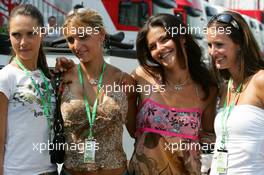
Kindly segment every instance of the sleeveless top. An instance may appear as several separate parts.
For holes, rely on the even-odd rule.
[[[146,98],[139,109],[137,116],[137,131],[136,136],[137,138],[135,151],[131,160],[129,169],[130,173],[152,175],[164,174],[169,175],[200,174],[201,163],[200,163],[198,135],[201,124],[202,109],[194,108],[175,108],[160,104],[152,99]]]
[[[65,86],[62,98],[62,102],[61,109],[65,127],[64,129],[66,137],[66,143],[70,146],[66,150],[66,158],[64,164],[67,168],[77,171],[93,171],[101,169],[114,169],[124,167],[126,167],[127,160],[122,144],[123,125],[125,122],[128,105],[126,94],[123,92],[109,92],[103,95],[102,100],[99,101],[95,123],[93,129],[94,137],[99,145],[98,144],[99,150],[95,154],[95,164],[84,163],[84,147],[85,139],[87,139],[89,131],[89,124],[86,115],[84,100],[73,96],[68,86]]]
[[[226,145],[228,152],[228,164],[227,175],[263,175],[264,157],[264,109],[251,105],[237,105],[231,112],[229,117],[227,121],[227,130],[229,135],[228,140]],[[219,148],[221,140],[222,134],[222,127],[221,123],[223,110],[218,113],[216,117],[214,126],[217,138],[216,139],[216,148]],[[214,154],[212,164],[211,171],[211,175],[217,175],[216,166],[216,154]]]

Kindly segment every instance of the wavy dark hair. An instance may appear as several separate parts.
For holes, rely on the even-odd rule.
[[[187,29],[183,22],[177,19],[174,15],[166,14],[157,14],[157,15],[150,17],[146,23],[139,32],[137,36],[136,44],[137,56],[140,64],[146,72],[157,79],[159,75],[163,83],[167,80],[164,75],[164,70],[163,66],[153,59],[151,55],[150,51],[148,47],[147,35],[151,27],[162,27],[166,31],[167,37],[171,38],[174,42],[176,46],[177,50],[176,56],[181,68],[186,69],[188,63],[189,72],[193,81],[200,85],[201,85],[202,89],[205,93],[204,100],[209,96],[210,87],[216,85],[216,84],[210,72],[206,67],[205,63],[202,60],[202,52],[199,46],[188,32],[179,32],[183,28]],[[175,32],[172,36],[167,30],[172,28],[177,29],[178,32]],[[183,48],[180,42],[180,38],[184,38],[186,42]],[[184,53],[184,49],[187,55],[187,58],[185,58]]]
[[[207,28],[214,27],[217,29],[220,27],[226,29],[229,27],[230,32],[231,33],[227,35],[232,41],[240,46],[240,49],[237,55],[237,56],[239,63],[240,68],[239,66],[240,73],[239,78],[242,83],[247,77],[248,77],[255,74],[258,70],[263,69],[264,69],[264,62],[261,54],[260,49],[256,40],[248,25],[244,19],[241,15],[235,12],[231,11],[225,11],[213,17],[212,18],[209,22],[207,26]],[[219,70],[216,67],[214,63],[213,65],[213,69],[215,76],[217,79],[219,83],[224,79],[224,80],[228,80],[231,76],[228,70],[227,69]],[[222,22],[216,18],[220,16],[221,15],[231,15],[233,19],[234,19],[238,26],[234,28],[234,25],[228,23]]]
[[[24,4],[16,7],[11,11],[10,18],[10,22],[15,16],[19,15],[28,16],[32,18],[37,20],[37,22],[40,27],[44,27],[44,20],[42,15],[40,11],[34,6],[30,4]],[[46,77],[51,78],[51,76],[47,63],[45,54],[43,50],[42,44],[41,43],[39,50],[37,65],[38,68],[42,70]],[[15,54],[12,50],[13,53],[10,62],[12,61],[15,56]],[[9,27],[10,29],[10,26]]]

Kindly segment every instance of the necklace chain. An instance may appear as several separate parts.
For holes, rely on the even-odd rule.
[[[188,84],[189,80],[189,78],[187,78],[183,83],[179,84],[174,84],[173,86],[173,90],[178,91],[179,91],[183,90],[184,86],[186,86]]]
[[[97,85],[99,80],[97,79],[95,79],[91,78],[90,80],[89,78],[89,83],[92,85]]]
[[[182,90],[185,85],[186,85],[188,81],[186,80],[184,83],[180,84],[175,84],[174,87],[175,90],[178,91]]]
[[[174,87],[175,90],[178,91],[182,90],[185,85],[187,85],[188,81],[189,83],[189,78],[187,78],[183,83],[179,84],[175,84]]]

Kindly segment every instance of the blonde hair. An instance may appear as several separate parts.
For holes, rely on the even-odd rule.
[[[80,9],[75,9],[69,12],[69,13],[66,17],[66,19],[63,25],[64,28],[66,28],[70,26],[75,27],[88,27],[88,26],[93,28],[98,27],[100,31],[105,31],[104,25],[103,24],[103,20],[100,14],[96,11],[92,9],[78,8]]]

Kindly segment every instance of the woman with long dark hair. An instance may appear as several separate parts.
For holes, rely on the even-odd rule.
[[[217,88],[213,78],[202,61],[202,55],[201,50],[191,36],[184,24],[173,15],[165,14],[158,14],[150,18],[139,32],[137,38],[137,54],[140,65],[134,72],[133,75],[139,86],[146,86],[146,85],[158,87],[150,93],[139,93],[139,107],[136,120],[137,126],[135,151],[130,163],[129,169],[130,173],[155,175],[162,174],[180,175],[185,174],[201,174],[201,168],[199,142],[201,132],[213,132],[213,124],[215,112]]]
[[[211,170],[212,175],[220,174],[235,175],[239,174],[256,175],[263,175],[264,155],[263,147],[264,143],[264,87],[264,62],[256,41],[246,22],[240,14],[231,11],[227,11],[214,16],[209,22],[207,28],[208,51],[212,59],[215,74],[218,80],[221,95],[220,108],[215,120],[216,142],[215,150]]]
[[[57,166],[51,163],[48,147],[51,140],[52,134],[53,113],[55,106],[55,100],[54,93],[49,80],[50,76],[44,53],[41,45],[43,36],[41,31],[44,24],[42,15],[37,8],[31,5],[21,5],[14,8],[10,15],[9,31],[12,47],[14,54],[9,64],[0,71],[0,99],[1,103],[0,110],[0,174],[10,175],[17,174],[23,175],[36,174],[44,174],[57,175]]]

